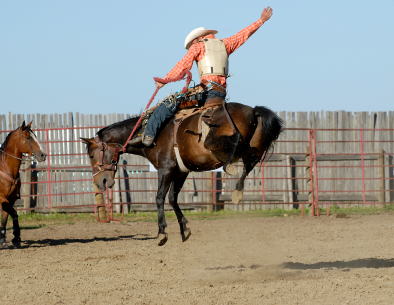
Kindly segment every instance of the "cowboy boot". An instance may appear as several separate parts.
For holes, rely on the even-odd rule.
[[[146,146],[148,147],[152,145],[154,141],[154,138],[153,138],[149,136],[144,135],[143,138],[143,139],[142,143]]]
[[[146,126],[146,125],[147,124],[143,125],[140,131],[134,136],[133,137],[128,143],[129,145],[134,146],[138,146],[142,144],[144,134]]]

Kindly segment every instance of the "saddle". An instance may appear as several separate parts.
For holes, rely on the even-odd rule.
[[[199,114],[198,125],[197,131],[186,129],[184,132],[199,136],[198,142],[204,142],[209,131],[211,127],[218,127],[220,126],[212,123],[212,115],[214,110],[222,105],[228,121],[235,135],[236,129],[232,120],[227,110],[225,105],[226,101],[224,99],[217,97],[208,100],[203,107],[199,108],[195,108],[182,109],[175,114],[174,125],[174,133],[173,137],[174,143],[174,149],[180,170],[183,172],[189,172],[189,171],[184,164],[180,156],[179,151],[177,140],[177,135],[179,127],[185,119],[189,117],[194,115]]]

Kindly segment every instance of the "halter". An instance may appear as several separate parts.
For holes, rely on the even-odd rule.
[[[103,142],[99,139],[98,135],[97,134],[94,138],[97,144],[100,151],[98,164],[92,168],[92,175],[93,177],[98,174],[107,170],[116,171],[117,169],[117,162],[120,149],[121,148],[115,148],[108,145],[107,143]],[[114,155],[112,159],[111,164],[103,164],[104,152],[106,150],[110,150],[114,152]]]

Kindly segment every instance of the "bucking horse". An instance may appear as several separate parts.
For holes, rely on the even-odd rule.
[[[166,125],[157,136],[155,145],[150,147],[142,145],[136,147],[129,145],[125,146],[127,153],[142,156],[148,159],[158,171],[158,189],[156,199],[158,214],[158,245],[162,246],[167,242],[168,236],[165,230],[167,226],[165,218],[164,205],[166,195],[169,191],[169,202],[175,211],[180,228],[182,241],[186,241],[191,235],[191,230],[187,226],[188,221],[184,216],[177,202],[178,195],[190,171],[202,172],[212,170],[222,167],[228,174],[234,174],[235,167],[231,164],[242,158],[243,163],[243,173],[236,185],[236,189],[232,196],[233,203],[239,203],[242,199],[242,193],[245,178],[258,162],[264,160],[270,150],[274,148],[274,143],[282,132],[283,122],[274,112],[263,106],[252,107],[236,103],[224,103],[224,101],[208,101],[202,108],[186,109],[181,111],[169,120]],[[136,117],[112,124],[98,131],[95,138],[88,139],[82,138],[83,142],[87,145],[87,152],[90,158],[93,169],[94,182],[102,192],[106,190],[106,184],[110,188],[115,184],[114,180],[119,154],[123,153],[122,149],[139,118]],[[143,127],[139,125],[137,132]]]

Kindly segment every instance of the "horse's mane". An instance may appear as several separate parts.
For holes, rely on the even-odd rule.
[[[140,115],[136,116],[134,116],[127,119],[126,120],[114,123],[103,128],[98,131],[97,134],[98,135],[101,140],[103,136],[103,133],[109,131],[113,129],[125,127],[127,126],[134,127],[140,117]]]
[[[2,144],[0,148],[0,159],[1,159],[6,155],[2,153],[4,152],[2,151],[5,151],[7,146],[8,140],[9,142],[10,137],[14,132],[15,131],[11,131],[7,136],[5,140]]]

